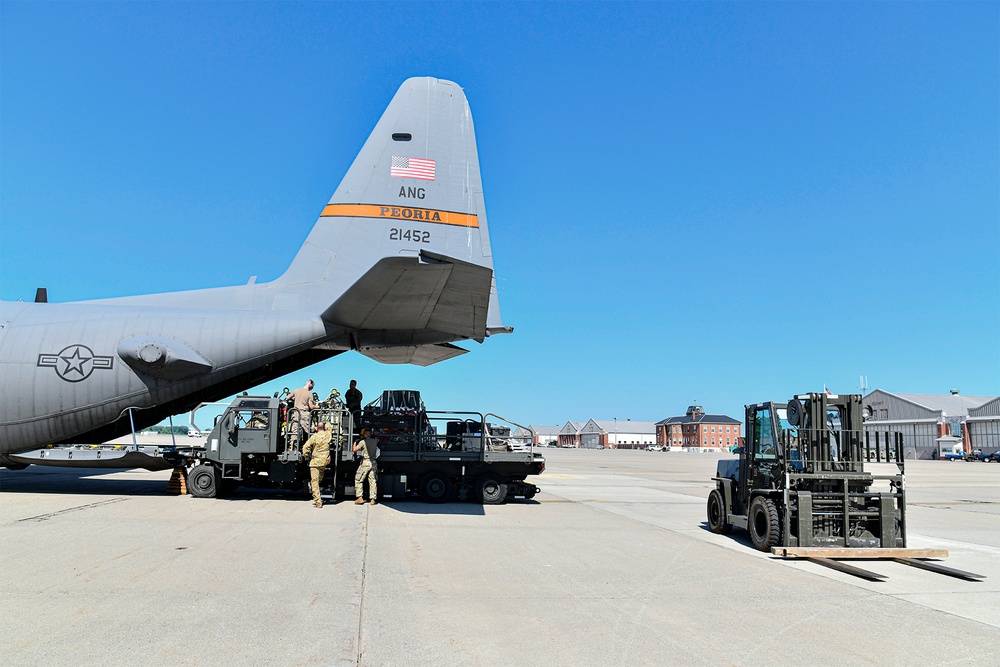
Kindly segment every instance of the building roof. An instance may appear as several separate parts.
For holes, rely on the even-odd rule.
[[[629,433],[644,434],[655,434],[655,423],[650,421],[612,420],[599,420],[591,419],[588,424],[593,423],[602,431],[606,433],[612,433],[625,434]]]
[[[530,427],[535,434],[539,436],[557,436],[563,427],[556,425],[530,425]]]
[[[567,421],[565,425],[560,428],[559,434],[578,434],[583,424],[582,422]]]
[[[864,401],[877,392],[898,398],[932,411],[939,411],[950,417],[967,417],[970,409],[978,408],[996,398],[992,396],[970,396],[958,394],[947,394],[943,395],[933,394],[909,394],[895,393],[880,389],[876,389],[864,397]]]
[[[658,425],[663,425],[686,424],[695,423],[699,424],[703,423],[708,424],[741,424],[740,420],[724,415],[699,414],[693,418],[689,415],[670,417],[655,423]]]
[[[969,413],[970,417],[983,417],[1000,416],[1000,396],[999,396],[973,409],[969,409]]]

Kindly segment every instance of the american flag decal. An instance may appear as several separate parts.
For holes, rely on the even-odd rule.
[[[393,156],[391,163],[390,175],[393,177],[406,178],[410,178],[422,180],[435,180],[435,161],[430,159]]]

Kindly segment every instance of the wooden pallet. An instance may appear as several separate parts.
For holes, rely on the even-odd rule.
[[[773,547],[771,553],[785,558],[792,558],[796,557],[807,558],[867,559],[916,558],[948,558],[948,550],[936,549],[882,548],[841,548],[811,547]]]
[[[785,559],[801,558],[835,570],[871,581],[884,581],[887,577],[882,574],[873,572],[842,561],[847,560],[887,560],[945,575],[975,582],[984,580],[986,576],[955,569],[923,559],[937,559],[949,557],[947,550],[933,549],[881,548],[835,548],[813,547],[772,547],[772,554]]]

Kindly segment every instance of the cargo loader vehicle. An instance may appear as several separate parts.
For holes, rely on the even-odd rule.
[[[170,452],[174,464],[187,468],[187,490],[196,497],[217,497],[240,486],[304,490],[310,477],[300,451],[308,435],[299,426],[308,422],[308,431],[315,431],[315,424],[323,420],[331,434],[331,462],[324,478],[325,491],[341,498],[354,495],[354,478],[359,462],[351,447],[363,427],[370,429],[378,441],[379,492],[382,498],[398,499],[413,494],[430,503],[471,498],[486,504],[499,504],[512,497],[532,498],[539,489],[525,478],[543,473],[546,460],[531,447],[532,436],[514,437],[511,429],[519,426],[494,415],[475,412],[434,412],[425,409],[417,390],[388,390],[354,416],[338,401],[326,401],[306,417],[276,397],[240,396],[217,418],[204,447]]]
[[[707,505],[707,526],[713,533],[728,534],[734,526],[746,530],[754,547],[786,558],[808,558],[820,564],[878,581],[883,577],[835,559],[888,559],[954,576],[980,577],[917,559],[947,557],[947,550],[907,549],[905,468],[901,433],[865,433],[862,395],[836,395],[825,393],[799,394],[786,403],[764,402],[745,406],[745,440],[738,449],[738,459],[720,459]],[[878,475],[866,469],[866,464],[884,469]]]
[[[545,468],[545,458],[535,450],[530,429],[495,415],[472,412],[430,411],[425,409],[418,391],[408,390],[387,391],[363,409],[357,430],[367,427],[378,440],[380,452],[377,463],[380,473],[396,492],[416,493],[426,502],[443,502],[451,498],[465,499],[471,498],[484,504],[498,504],[511,497],[533,498],[539,487],[525,481],[527,476],[541,474]],[[351,471],[351,493],[355,466]],[[517,436],[518,430],[529,435]]]

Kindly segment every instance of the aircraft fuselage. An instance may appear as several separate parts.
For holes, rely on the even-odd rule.
[[[0,453],[17,452],[40,444],[55,443],[118,420],[131,407],[137,429],[163,418],[146,419],[142,411],[195,393],[312,348],[333,337],[319,317],[292,313],[189,310],[178,308],[47,303],[43,304],[2,302],[0,308],[0,362],[4,377],[0,389]],[[130,422],[126,414],[119,431],[127,432]]]

